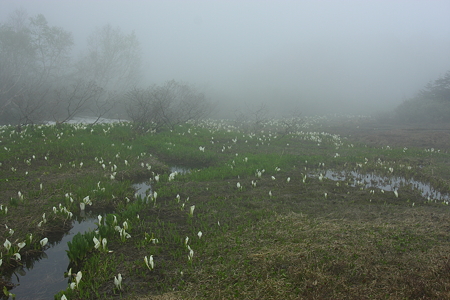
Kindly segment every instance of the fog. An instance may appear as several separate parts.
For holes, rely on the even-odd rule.
[[[277,114],[286,115],[295,110],[308,114],[345,113],[369,114],[383,110],[390,111],[407,98],[411,97],[429,81],[435,79],[450,69],[450,1],[210,1],[36,1],[0,1],[0,23],[5,22],[12,11],[22,6],[31,17],[41,12],[52,26],[59,26],[73,33],[76,51],[81,51],[86,44],[86,38],[94,29],[109,24],[128,33],[134,31],[141,44],[143,57],[143,75],[140,85],[160,84],[172,79],[193,84],[203,91],[211,100],[219,103],[220,117],[236,111],[264,104]]]

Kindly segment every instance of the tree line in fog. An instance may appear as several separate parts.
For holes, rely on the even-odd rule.
[[[77,116],[87,116],[99,119],[104,117],[130,120],[135,123],[137,130],[159,130],[172,127],[178,123],[205,117],[211,110],[211,102],[191,84],[169,81],[160,86],[151,85],[142,89],[142,77],[143,73],[141,51],[139,41],[134,33],[125,33],[118,27],[107,25],[93,30],[87,39],[87,47],[81,53],[73,54],[74,42],[72,33],[60,27],[49,24],[44,15],[28,16],[25,10],[20,9],[11,13],[8,20],[0,25],[0,125],[37,124],[50,121],[61,123],[67,122]]]

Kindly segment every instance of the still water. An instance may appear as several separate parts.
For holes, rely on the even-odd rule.
[[[68,248],[67,242],[72,240],[73,236],[78,233],[97,229],[95,222],[99,222],[96,217],[88,217],[81,221],[74,221],[72,229],[61,237],[53,238],[49,237],[49,242],[50,246],[41,257],[32,261],[24,262],[24,266],[17,268],[11,276],[10,280],[15,286],[10,292],[15,294],[17,299],[32,299],[36,300],[43,299],[53,299],[55,294],[62,290],[65,290],[68,286],[68,278],[64,278],[64,273],[68,271],[69,261],[66,251]]]

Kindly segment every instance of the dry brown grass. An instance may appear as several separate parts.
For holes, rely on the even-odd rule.
[[[132,298],[128,298],[130,299],[137,300],[176,300],[183,299],[180,293],[174,292],[170,292],[161,295],[145,296],[140,296]]]
[[[428,212],[419,210],[407,211],[394,217],[401,218],[401,222],[388,223],[381,219],[364,222],[346,219],[313,218],[303,214],[291,213],[260,222],[248,228],[241,233],[242,244],[233,246],[234,236],[229,236],[224,239],[228,242],[227,249],[236,247],[234,251],[224,251],[224,259],[230,259],[231,263],[218,263],[219,260],[213,260],[204,267],[198,269],[196,273],[198,284],[190,285],[183,294],[184,298],[219,299],[228,299],[232,297],[243,299],[445,299],[450,297],[450,262],[448,253],[450,249],[448,239],[438,244],[430,237],[446,237],[448,224],[440,221],[448,216],[434,213],[431,219]]]

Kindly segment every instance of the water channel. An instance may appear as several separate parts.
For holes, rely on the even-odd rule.
[[[59,237],[49,237],[49,242],[50,246],[39,259],[35,259],[32,261],[24,262],[24,266],[16,268],[10,278],[10,281],[16,286],[10,291],[15,294],[17,299],[32,299],[36,300],[43,299],[53,299],[54,295],[68,287],[68,279],[64,277],[64,272],[68,272],[69,259],[66,252],[68,248],[67,242],[72,240],[73,236],[79,232],[83,233],[90,230],[94,230],[98,227],[94,224],[98,221],[96,216],[88,215],[80,221],[73,221],[73,226],[70,231]]]
[[[61,236],[53,238],[49,237],[49,242],[50,246],[41,257],[30,262],[25,263],[11,274],[9,280],[16,286],[10,291],[15,294],[17,299],[53,299],[54,295],[68,287],[68,279],[64,278],[64,274],[67,270],[69,263],[69,259],[66,253],[68,249],[67,242],[72,240],[73,236],[78,233],[83,233],[90,230],[96,230],[97,215],[90,215],[88,214],[78,221],[74,221],[72,229],[68,232]],[[437,200],[447,202],[450,200],[450,195],[438,192],[429,185],[412,179],[407,179],[400,177],[384,177],[373,174],[361,174],[355,171],[345,172],[340,172],[328,170],[322,174],[323,177],[334,181],[346,181],[352,186],[358,186],[366,188],[378,188],[387,191],[393,191],[400,187],[409,185],[413,188],[419,190],[425,199]],[[151,181],[142,182],[134,184],[133,187],[136,191],[136,198],[140,197],[144,199],[152,193]],[[181,174],[185,173],[190,171],[181,168],[173,167],[170,172]],[[319,177],[320,173],[309,174],[312,177]]]
[[[64,277],[64,273],[68,271],[69,261],[66,251],[69,248],[67,242],[71,241],[76,234],[96,230],[97,228],[96,222],[98,222],[97,216],[88,213],[73,221],[73,226],[70,231],[59,236],[49,237],[49,243],[50,247],[43,252],[41,257],[32,259],[28,261],[23,261],[23,265],[15,269],[9,276],[5,276],[5,279],[10,281],[15,286],[10,292],[16,295],[16,299],[31,299],[35,300],[46,299],[53,299],[54,295],[63,290],[67,289],[69,284],[68,279]],[[134,184],[133,187],[136,191],[136,199],[139,195],[143,199],[152,192],[150,182],[146,181],[141,183]],[[188,170],[177,167],[172,167],[171,172],[175,175],[188,172]]]
[[[424,198],[430,201],[440,201],[448,203],[450,200],[450,195],[448,194],[442,193],[431,187],[431,185],[412,179],[407,179],[403,177],[393,176],[389,177],[377,175],[373,173],[367,174],[362,174],[356,171],[342,171],[340,172],[336,171],[328,170],[323,173],[323,177],[334,181],[345,181],[350,182],[350,185],[356,187],[357,185],[366,189],[375,188],[381,189],[385,191],[391,191],[398,190],[398,188],[405,186],[409,186],[413,189],[418,190]],[[321,176],[319,174],[314,176]]]

